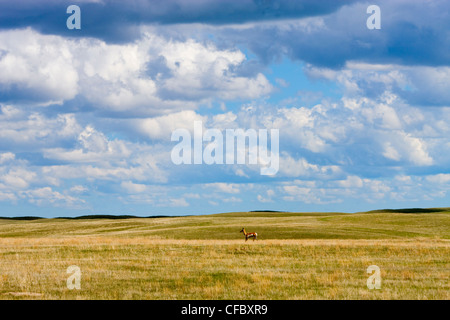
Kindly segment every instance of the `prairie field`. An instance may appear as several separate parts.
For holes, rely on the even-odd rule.
[[[420,210],[390,210],[351,214],[339,213],[307,213],[247,212],[197,216],[148,218],[120,217],[83,217],[75,219],[0,219],[0,299],[450,299],[450,209],[444,208]],[[367,268],[372,265],[380,267],[381,289],[369,289]],[[77,265],[81,272],[80,289],[69,289],[67,267]],[[258,240],[245,242],[240,229],[258,232]]]

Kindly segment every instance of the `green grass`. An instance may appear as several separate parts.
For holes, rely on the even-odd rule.
[[[21,237],[53,237],[84,236],[147,237],[158,239],[238,239],[243,235],[238,233],[243,226],[248,231],[256,231],[261,239],[408,239],[417,238],[450,239],[450,210],[427,213],[408,213],[388,212],[347,214],[343,213],[294,213],[272,212],[245,212],[200,216],[161,218],[94,219],[45,219],[21,221],[0,219],[0,238]]]

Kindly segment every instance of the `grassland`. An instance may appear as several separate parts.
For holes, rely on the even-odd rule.
[[[445,208],[420,211],[381,211],[355,214],[333,213],[287,213],[271,212],[231,213],[215,215],[166,218],[88,219],[54,219],[20,220],[0,219],[0,299],[450,299],[450,210]],[[81,290],[69,290],[66,285],[66,268],[71,265],[78,265],[82,270]],[[372,264],[381,268],[382,288],[378,290],[369,290],[366,285],[368,276],[366,270]],[[260,240],[245,242],[239,231],[242,227],[259,233]]]

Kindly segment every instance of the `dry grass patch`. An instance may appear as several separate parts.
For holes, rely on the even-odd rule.
[[[59,239],[45,238],[41,239],[13,238],[0,240],[0,299],[7,299],[449,299],[450,255],[450,241],[443,240],[268,240],[245,243],[241,240],[189,240],[98,237],[80,237]],[[80,266],[82,273],[81,290],[69,290],[66,286],[66,268],[71,265]],[[367,277],[366,268],[373,263],[381,268],[382,290],[369,290],[366,286]]]

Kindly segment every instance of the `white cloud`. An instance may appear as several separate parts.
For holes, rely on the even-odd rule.
[[[143,119],[131,120],[136,126],[137,130],[146,136],[152,139],[161,139],[169,141],[172,133],[175,129],[183,128],[193,132],[194,121],[205,121],[206,117],[200,115],[191,110],[187,110],[158,117]]]
[[[403,131],[397,131],[382,134],[391,141],[384,142],[384,147],[383,156],[389,159],[397,161],[404,160],[417,166],[428,166],[434,163],[433,159],[427,150],[427,144],[424,139],[414,137],[410,134]]]
[[[215,97],[222,99],[252,99],[270,93],[272,86],[263,74],[259,73],[253,78],[247,78],[235,75],[231,72],[232,68],[242,64],[246,58],[242,51],[220,50],[216,49],[213,45],[204,45],[190,39],[184,42],[169,42],[164,44],[160,53],[165,59],[167,68],[171,70],[173,76],[164,81],[163,88],[186,99],[201,99],[205,97],[209,97],[211,92],[214,92]]]
[[[310,164],[305,158],[295,159],[284,151],[280,160],[280,173],[285,176],[292,177],[315,177],[322,176],[331,177],[341,173],[341,169],[337,166],[321,166],[314,164]]]
[[[223,202],[228,203],[239,203],[243,201],[242,199],[235,197],[228,197],[230,198],[226,198],[222,199]]]
[[[0,201],[6,201],[15,202],[17,199],[16,195],[12,193],[8,192],[4,192],[0,191]],[[1,185],[0,188],[1,190]]]
[[[57,191],[52,190],[52,188],[48,187],[44,187],[42,188],[33,189],[25,191],[21,191],[19,194],[22,198],[26,198],[29,202],[41,206],[50,204],[54,206],[61,207],[76,207],[84,204],[85,202],[84,200],[76,198],[66,194],[63,194]]]
[[[171,198],[169,199],[165,199],[161,200],[158,206],[177,207],[188,207],[189,205],[189,203],[183,198]]]
[[[41,35],[29,28],[28,29],[7,31],[0,32],[0,49],[3,53],[0,57],[0,89],[7,92],[16,86],[20,88],[20,92],[16,92],[15,95],[20,95],[20,100],[41,101],[39,102],[53,101],[55,102],[74,98],[78,91],[78,82],[79,78],[78,73],[75,67],[76,63],[76,58],[71,50],[71,45],[74,42],[57,36],[49,35]]]
[[[86,193],[89,189],[87,187],[80,185],[76,185],[72,187],[71,187],[69,191],[74,193],[79,194]]]
[[[427,149],[426,142],[419,138],[410,136],[409,134],[403,134],[403,139],[407,147],[407,151],[408,155],[410,161],[416,165],[421,166],[432,165],[433,161],[432,157],[428,154]]]
[[[262,203],[270,203],[275,201],[272,198],[275,194],[274,190],[270,189],[269,188],[266,192],[266,196],[264,196],[260,194],[257,195],[257,200]]]
[[[15,159],[15,154],[10,152],[5,152],[7,153],[0,153],[0,165],[6,163]]]
[[[28,151],[38,149],[45,146],[58,144],[66,140],[71,139],[77,136],[81,129],[76,119],[74,114],[60,114],[53,118],[50,118],[36,112],[29,113],[23,112],[15,112],[16,108],[11,108],[7,109],[16,115],[13,119],[0,117],[0,141],[14,149],[24,148]]]
[[[147,186],[143,184],[140,184],[134,183],[130,181],[123,181],[121,184],[121,186],[126,192],[131,193],[142,193],[146,191],[147,190]]]
[[[433,183],[444,184],[450,182],[450,174],[440,173],[442,174],[439,174],[427,176],[427,180]]]
[[[290,186],[286,186],[282,187],[283,191],[288,195],[283,197],[283,199],[287,201],[300,201],[309,204],[314,203],[319,204],[325,202],[318,196],[317,196],[313,190],[309,188],[306,188],[292,185]]]
[[[388,64],[371,64],[349,61],[342,70],[334,70],[307,65],[305,71],[311,78],[335,81],[340,84],[345,91],[347,96],[370,96],[382,94],[385,90],[403,98],[412,105],[431,106],[450,106],[450,67],[444,66],[433,67],[425,66],[407,66]]]
[[[402,158],[401,157],[397,150],[392,146],[391,142],[386,142],[384,145],[384,149],[383,156],[384,156],[389,159],[396,160],[394,161],[398,161]]]
[[[0,180],[6,185],[14,189],[27,189],[30,184],[36,177],[36,173],[27,169],[19,167],[12,167],[3,174],[0,175]]]
[[[209,183],[211,184],[206,184],[205,183],[204,188],[210,189],[211,188],[219,192],[234,194],[236,194],[240,193],[240,189],[238,184],[226,183]]]
[[[349,176],[344,180],[338,181],[338,185],[345,188],[359,188],[363,187],[363,181],[360,177],[356,176]]]
[[[54,159],[68,161],[72,163],[77,162],[97,162],[109,161],[115,159],[126,159],[131,153],[128,149],[125,142],[118,140],[109,141],[104,134],[96,130],[92,126],[88,126],[78,135],[78,142],[79,148],[69,150],[61,148],[45,149],[43,151],[44,156],[49,159]]]
[[[271,92],[272,86],[262,73],[247,78],[234,74],[232,70],[244,62],[245,56],[240,50],[221,50],[210,44],[203,44],[192,39],[177,41],[166,39],[153,33],[147,32],[136,43],[119,45],[106,43],[98,39],[84,38],[78,40],[51,35],[43,35],[31,29],[9,30],[0,32],[0,70],[0,90],[10,93],[11,99],[45,105],[73,99],[77,95],[84,97],[96,108],[118,112],[132,112],[138,115],[160,115],[178,110],[195,109],[198,104],[193,101],[204,102],[214,99],[258,98]],[[164,73],[146,74],[147,66],[156,61],[168,72]]]

